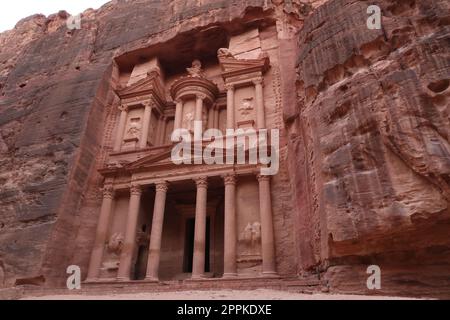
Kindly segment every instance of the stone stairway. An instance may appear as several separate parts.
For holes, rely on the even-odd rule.
[[[0,291],[0,299],[18,299],[24,297],[35,297],[52,295],[97,295],[132,294],[150,292],[169,292],[190,291],[235,290],[247,290],[266,289],[286,291],[301,293],[311,293],[322,292],[327,289],[325,281],[315,279],[285,278],[241,278],[237,279],[213,279],[150,282],[144,281],[112,282],[83,283],[81,290],[69,290],[65,288],[45,288],[34,286],[21,286],[14,288]]]

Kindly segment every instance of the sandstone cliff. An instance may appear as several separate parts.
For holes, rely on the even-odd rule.
[[[129,51],[164,42],[217,26],[237,29],[259,20],[276,23],[282,61],[280,73],[282,86],[284,118],[289,146],[287,153],[290,182],[295,191],[289,215],[294,223],[288,234],[294,233],[297,265],[292,268],[300,276],[326,278],[332,291],[365,292],[366,265],[379,264],[386,279],[382,294],[449,295],[450,255],[450,159],[448,106],[450,93],[449,4],[444,0],[387,0],[371,1],[383,9],[383,30],[368,30],[366,26],[368,1],[333,0],[327,1],[269,0],[159,0],[111,1],[97,11],[87,10],[83,15],[81,30],[68,30],[65,25],[68,14],[64,12],[48,17],[37,15],[24,19],[12,30],[0,35],[0,286],[32,283],[53,286],[64,284],[65,268],[70,263],[85,265],[93,239],[87,235],[95,230],[99,204],[98,191],[101,180],[97,172],[102,162],[105,121],[117,99],[112,93],[113,59]]]

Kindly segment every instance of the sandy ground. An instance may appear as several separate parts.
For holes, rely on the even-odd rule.
[[[130,294],[96,295],[61,295],[38,297],[25,298],[25,300],[368,300],[408,300],[412,298],[377,296],[342,295],[322,294],[303,294],[272,290],[258,289],[259,290],[247,291],[230,290],[212,291],[194,291],[142,293]]]

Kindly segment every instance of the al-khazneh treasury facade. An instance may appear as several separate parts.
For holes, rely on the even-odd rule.
[[[188,279],[252,277],[278,278],[282,275],[295,274],[294,252],[288,253],[294,242],[292,227],[283,217],[289,214],[289,183],[282,180],[285,175],[282,143],[280,153],[281,169],[277,176],[260,175],[260,164],[174,164],[170,156],[175,144],[170,140],[174,129],[194,130],[194,121],[202,121],[202,130],[217,129],[224,133],[229,129],[282,129],[280,81],[278,67],[278,50],[273,27],[263,31],[255,28],[208,43],[206,39],[193,39],[203,50],[184,52],[173,47],[158,51],[145,51],[116,58],[115,62],[117,86],[115,92],[120,100],[119,107],[112,112],[107,127],[115,128],[110,133],[104,167],[99,170],[104,179],[103,196],[86,282],[183,280]],[[287,196],[288,202],[277,195],[280,191]],[[193,61],[187,65],[176,60]],[[204,138],[203,143],[211,142]]]

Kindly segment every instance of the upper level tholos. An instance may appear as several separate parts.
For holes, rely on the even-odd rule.
[[[253,29],[237,36],[211,44],[214,48],[208,48],[209,52],[214,51],[214,55],[209,54],[194,56],[190,53],[178,52],[179,59],[184,59],[186,55],[193,58],[188,64],[182,65],[173,52],[176,48],[163,52],[150,52],[142,56],[127,59],[122,57],[118,59],[119,70],[117,94],[120,99],[120,116],[117,120],[113,154],[132,153],[170,145],[173,129],[184,129],[194,132],[194,124],[197,120],[202,122],[201,130],[216,129],[225,134],[226,129],[252,128],[257,129],[266,128],[266,117],[264,97],[264,78],[270,67],[269,55],[262,49],[262,42],[259,29]]]

